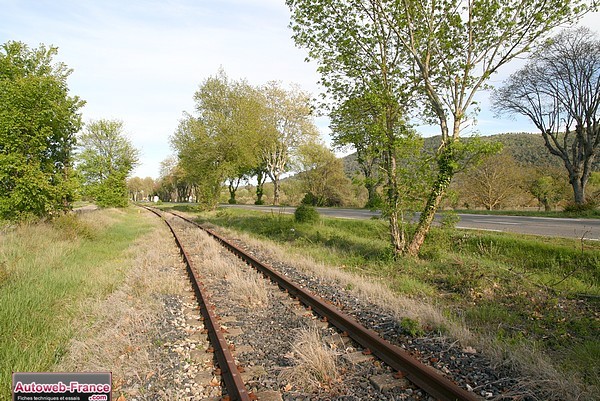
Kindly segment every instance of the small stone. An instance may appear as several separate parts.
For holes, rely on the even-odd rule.
[[[200,372],[195,376],[194,381],[198,384],[205,386],[206,386],[210,383],[213,378],[212,372],[208,371],[203,371],[201,372]]]
[[[397,379],[391,374],[384,374],[382,375],[375,375],[370,377],[370,381],[378,390],[382,392],[391,390],[395,388],[403,388],[408,386],[409,384],[408,380],[404,378]]]
[[[241,373],[242,381],[247,382],[254,379],[255,380],[260,378],[261,377],[266,375],[267,373],[264,367],[260,366],[256,365],[258,366],[254,366],[245,368],[245,371]]]
[[[329,345],[332,349],[346,349],[347,345],[351,344],[351,340],[349,337],[345,337],[338,334],[333,334],[335,335],[327,336],[323,337],[323,341]]]
[[[255,394],[258,400],[259,401],[282,401],[282,396],[280,392],[278,391],[271,390],[267,390],[267,391],[256,392]]]
[[[243,332],[241,328],[237,327],[232,327],[225,329],[228,331],[225,333],[225,336],[230,337],[234,337],[243,334]]]
[[[343,355],[343,358],[349,363],[354,364],[358,364],[363,363],[369,361],[370,361],[374,358],[370,355],[366,355],[362,353],[364,352],[357,351],[359,352],[354,352],[346,354]]]

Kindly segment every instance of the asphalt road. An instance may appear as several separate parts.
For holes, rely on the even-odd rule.
[[[594,240],[600,240],[600,219],[579,219],[512,216],[459,214],[460,219],[456,228],[508,232],[553,237],[561,237]],[[356,219],[368,219],[379,216],[380,213],[362,209],[317,208],[321,215],[332,217]],[[282,213],[293,213],[296,208],[290,207],[260,206],[250,205],[221,205],[225,207],[236,207],[267,212]]]

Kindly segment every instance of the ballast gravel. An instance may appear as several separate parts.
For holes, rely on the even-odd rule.
[[[268,293],[265,303],[253,308],[251,302],[241,303],[232,296],[231,274],[216,274],[198,269],[230,344],[248,390],[258,396],[258,400],[337,400],[341,401],[378,400],[435,401],[430,396],[401,377],[385,364],[364,353],[361,347],[341,335],[337,330],[321,320],[270,282],[267,283]],[[433,333],[418,337],[410,336],[392,312],[361,299],[352,292],[333,281],[304,272],[281,260],[275,260],[269,255],[238,240],[230,240],[309,290],[339,306],[363,325],[379,333],[383,338],[405,349],[423,362],[434,367],[460,385],[484,399],[503,399],[503,394],[516,393],[517,381],[504,372],[494,370],[488,360],[475,350]],[[220,400],[226,393],[216,372],[213,355],[207,351],[209,345],[189,283],[182,274],[181,281],[188,291],[186,296],[163,296],[161,300],[164,308],[152,356],[161,374],[138,381],[143,390],[125,400]],[[299,363],[293,347],[299,332],[308,329],[318,330],[325,346],[334,353],[338,374],[334,380],[325,380],[316,387],[295,383],[287,373]],[[207,259],[201,251],[203,241],[215,241],[207,236],[197,235],[198,229],[180,221],[177,228],[195,265],[206,263],[223,263],[248,275],[256,274],[252,269],[224,249],[217,256],[221,261]],[[534,399],[523,396],[523,400]]]
[[[344,312],[352,316],[366,327],[379,333],[382,338],[405,349],[422,362],[433,367],[466,389],[485,399],[503,399],[503,393],[512,399],[516,397],[522,400],[531,400],[536,399],[533,395],[529,396],[518,379],[513,377],[510,372],[494,369],[487,358],[470,347],[463,347],[457,342],[436,333],[427,333],[423,336],[413,337],[403,327],[397,317],[390,311],[359,298],[350,290],[344,288],[332,280],[316,276],[300,270],[281,260],[275,260],[269,255],[256,248],[252,248],[241,240],[228,238],[232,243],[251,254],[258,259],[268,264],[301,286],[341,307]],[[363,392],[358,399],[380,400],[387,399],[429,399],[421,390],[408,388],[400,394],[372,393]],[[349,373],[348,380],[343,383],[350,388],[357,388],[349,382],[363,383],[357,386],[364,389],[365,378],[373,376],[375,372],[364,369],[353,376]],[[375,366],[381,365],[375,361]]]

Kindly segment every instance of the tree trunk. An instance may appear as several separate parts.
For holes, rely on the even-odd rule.
[[[571,176],[570,182],[574,192],[574,202],[578,205],[583,205],[585,202],[585,193],[584,186],[579,178],[575,176]]]
[[[434,183],[426,205],[424,210],[421,214],[416,231],[406,249],[406,254],[417,257],[429,231],[436,213],[448,187],[455,173],[453,166],[455,162],[452,149],[452,145],[447,145],[441,152],[443,153],[439,156],[438,165],[439,170],[438,175]]]
[[[393,142],[389,140],[388,148],[384,155],[387,175],[386,192],[386,212],[388,215],[391,243],[395,255],[403,254],[406,244],[406,240],[403,225],[401,227],[399,223],[403,223],[399,218],[400,212],[399,207],[398,184],[396,175],[397,173],[397,163],[396,156],[394,152]]]
[[[395,255],[399,255],[403,252],[406,245],[406,240],[404,230],[400,228],[399,219],[399,214],[397,210],[394,210],[390,212],[389,218],[390,230],[390,235],[391,241]]]
[[[547,212],[551,211],[551,207],[550,203],[547,198],[544,198],[542,201],[544,208],[545,211]]]
[[[230,180],[229,182],[228,189],[230,194],[230,198],[228,201],[229,204],[236,204],[236,192],[237,188],[238,187],[234,186],[233,180]]]
[[[277,176],[277,179],[273,180],[274,189],[273,204],[273,205],[277,206],[279,205],[280,197],[280,193],[279,195],[280,189],[279,180]]]
[[[364,205],[368,208],[375,208],[380,206],[380,202],[378,198],[377,189],[378,186],[376,182],[369,178],[366,178],[364,183],[366,190],[367,188],[368,196],[368,200],[366,205]]]
[[[256,193],[257,199],[255,202],[256,205],[262,205],[263,203],[262,196],[263,198],[264,192],[264,183],[266,180],[266,175],[264,172],[260,171],[257,174],[257,182]]]

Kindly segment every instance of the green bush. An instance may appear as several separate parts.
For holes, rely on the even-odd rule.
[[[295,221],[299,223],[315,223],[319,221],[320,217],[319,213],[314,207],[306,205],[302,205],[295,209],[294,215]]]

